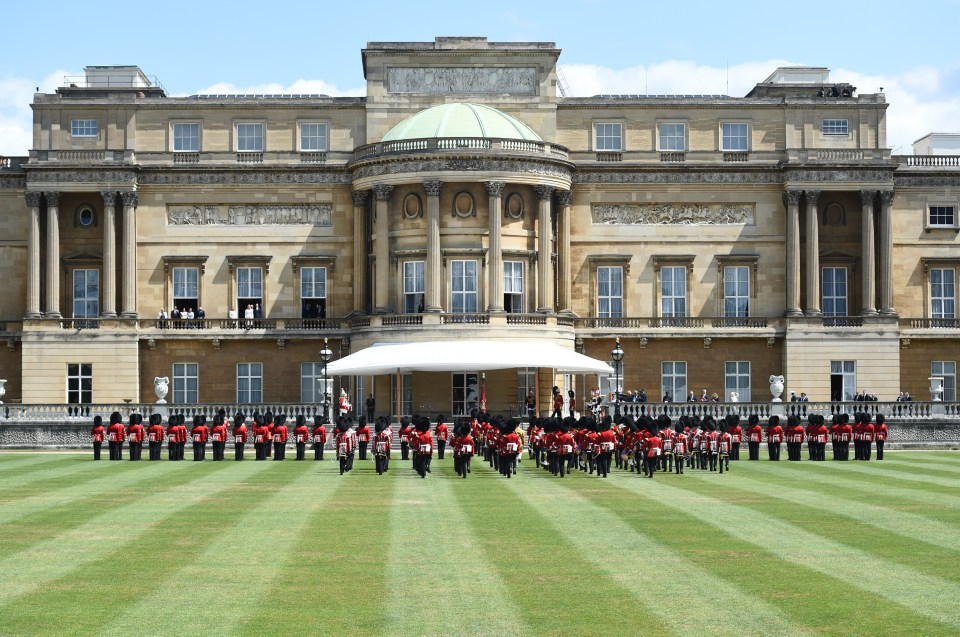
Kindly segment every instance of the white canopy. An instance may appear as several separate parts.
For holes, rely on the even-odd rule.
[[[414,371],[440,372],[445,371],[480,371],[526,367],[553,368],[560,372],[614,374],[613,369],[606,363],[551,343],[523,341],[460,341],[432,341],[409,343],[379,343],[330,363],[327,370],[329,375],[373,376]]]

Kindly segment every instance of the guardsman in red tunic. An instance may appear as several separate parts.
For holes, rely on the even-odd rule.
[[[335,447],[340,469],[341,476],[352,469],[352,462],[356,447],[356,437],[355,433],[352,429],[352,420],[347,416],[339,418],[336,429]]]
[[[162,416],[158,413],[153,413],[149,419],[149,426],[147,430],[148,448],[150,461],[159,461],[161,458],[161,450],[164,437],[164,429],[162,425]]]
[[[598,426],[599,430],[596,435],[596,443],[597,459],[596,463],[598,476],[606,478],[611,470],[612,464],[612,460],[616,447],[616,433],[612,428],[612,419],[609,415],[605,415],[601,420]]]
[[[782,427],[779,423],[780,419],[778,415],[773,415],[768,419],[767,438],[769,461],[780,461],[780,448],[783,441],[784,432]]]
[[[211,430],[211,434],[213,450],[213,461],[219,461],[224,460],[226,441],[228,433],[228,429],[224,410],[220,411],[215,419],[215,423]]]
[[[732,446],[732,436],[727,430],[726,425],[721,423],[717,441],[718,445],[718,456],[719,472],[722,474],[725,470],[729,472],[729,464]]]
[[[362,415],[357,417],[357,427],[356,431],[359,455],[359,460],[367,460],[367,450],[371,437],[371,433],[365,417]]]
[[[727,420],[727,431],[731,437],[731,449],[729,458],[734,461],[738,461],[741,441],[743,435],[743,431],[740,425],[740,416],[736,414],[730,414]]]
[[[843,461],[849,461],[849,448],[850,444],[853,439],[853,428],[849,422],[849,416],[843,413],[840,417],[839,437],[840,441],[840,459]]]
[[[414,467],[421,478],[425,478],[426,473],[430,473],[430,468],[433,452],[433,440],[430,428],[430,422],[428,418],[420,416],[415,419],[414,425],[417,432],[414,459]]]
[[[520,446],[520,439],[515,430],[519,423],[512,419],[501,419],[499,425],[500,435],[498,439],[499,469],[500,473],[510,479],[516,472],[517,458],[521,451]]]
[[[459,421],[455,426],[454,430],[455,436],[452,443],[454,455],[455,470],[464,480],[470,471],[470,460],[474,453],[474,440],[471,434],[471,428],[470,424],[464,421]]]
[[[653,478],[656,470],[660,455],[662,454],[662,440],[656,432],[656,427],[651,424],[647,430],[649,435],[645,437],[643,442],[644,470],[645,475],[649,478]]]
[[[168,448],[168,461],[174,461],[178,460],[178,435],[179,437],[178,419],[177,415],[173,414],[169,418],[166,432],[166,436]]]
[[[805,434],[808,448],[808,460],[818,460],[817,436],[817,431],[818,427],[816,414],[808,414],[808,423],[805,430]],[[796,460],[800,460],[799,456]]]
[[[102,417],[98,415],[94,419],[94,423],[90,432],[93,444],[94,460],[100,460],[102,443],[106,435],[106,431],[102,424]]]
[[[285,460],[285,456],[286,444],[288,440],[289,431],[286,422],[286,414],[279,414],[276,418],[276,422],[272,434],[272,438],[274,445],[274,461],[281,461]]]
[[[716,471],[719,452],[719,432],[717,431],[715,423],[712,418],[708,417],[706,424],[706,431],[703,438],[706,449],[707,458],[710,471]]]
[[[874,436],[875,438],[877,451],[876,456],[877,460],[884,460],[884,448],[885,442],[888,436],[888,428],[885,422],[885,416],[882,414],[877,414],[876,419],[876,423]]]
[[[673,441],[674,437],[670,425],[669,419],[664,414],[663,419],[658,419],[659,435],[662,444],[663,452],[659,460],[659,469],[668,473],[673,471]]]
[[[763,432],[762,428],[759,423],[759,418],[757,414],[751,414],[748,418],[748,427],[747,431],[748,441],[748,458],[752,461],[759,461],[759,450]]]
[[[253,431],[255,454],[255,460],[260,461],[265,460],[265,448],[268,443],[267,437],[269,433],[263,417],[259,412],[255,412],[253,418]]]
[[[829,429],[832,449],[833,455],[832,453],[833,460],[840,460],[840,454],[839,448],[840,442],[840,420],[838,415],[834,414],[832,418],[832,423]]]
[[[208,438],[209,432],[200,415],[195,415],[193,421],[193,426],[190,432],[193,445],[193,461],[203,461],[203,452]]]
[[[401,450],[401,460],[408,460],[411,439],[414,435],[411,425],[410,419],[407,415],[400,418],[400,425],[398,433]]]
[[[189,438],[189,432],[185,424],[185,414],[178,414],[178,426],[177,430],[178,434],[178,454],[179,460],[183,461],[185,458],[185,445]]]
[[[788,453],[788,461],[800,461],[802,457],[802,447],[805,437],[804,429],[796,415],[790,415],[788,418],[788,425],[785,433]],[[814,415],[810,414],[810,419],[814,419]]]
[[[110,453],[110,460],[122,460],[122,447],[124,435],[124,428],[122,424],[122,418],[119,412],[113,412],[110,417],[110,423],[107,429],[107,433]]]
[[[126,432],[126,436],[130,446],[130,461],[137,461],[141,460],[142,454],[142,443],[145,436],[145,432],[142,423],[142,415],[135,413],[129,417],[129,425]]]
[[[239,412],[235,414],[232,433],[234,439],[235,451],[235,461],[242,461],[244,458],[244,448],[248,435],[248,431],[245,422],[245,415]]]
[[[864,426],[863,421],[863,414],[855,413],[854,416],[854,423],[852,427],[852,437],[855,455],[855,460],[862,460],[864,455],[863,448],[863,430]]]
[[[449,436],[449,428],[444,422],[443,415],[438,415],[437,419],[437,423],[435,427],[435,433],[437,441],[437,456],[440,461],[444,459],[445,450]]]
[[[375,434],[373,440],[373,451],[376,469],[379,476],[388,471],[392,441],[391,433],[388,429],[388,420],[384,417],[380,417],[375,424]]]
[[[265,458],[272,458],[273,442],[274,438],[273,437],[275,426],[274,414],[269,411],[264,414],[264,419],[267,430],[267,435],[265,443]]]
[[[681,475],[684,473],[685,456],[687,453],[688,439],[682,424],[678,422],[675,428],[675,432],[673,438],[674,470],[676,474]]]
[[[318,414],[314,418],[314,427],[312,433],[315,455],[315,461],[319,461],[323,460],[323,453],[324,447],[327,441],[327,431],[323,422],[324,418],[323,416]]]
[[[310,436],[310,431],[306,425],[306,421],[303,415],[296,416],[296,425],[293,432],[296,451],[296,460],[300,461],[305,460],[305,454],[306,444]]]
[[[863,448],[863,460],[868,461],[871,459],[872,451],[872,444],[874,440],[875,432],[875,428],[871,421],[871,416],[867,413],[863,413],[863,428],[862,432]]]

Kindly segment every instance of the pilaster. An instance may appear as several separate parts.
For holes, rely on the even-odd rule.
[[[47,205],[47,220],[46,287],[46,310],[44,316],[48,318],[60,318],[59,304],[60,300],[60,274],[59,217],[58,208],[60,197],[60,192],[44,192]]]
[[[503,301],[504,295],[503,261],[502,248],[502,194],[505,186],[505,182],[493,181],[485,184],[488,195],[489,229],[488,274],[488,313],[498,313],[504,311]]]
[[[393,185],[379,184],[373,187],[376,199],[376,213],[375,224],[376,228],[374,312],[378,314],[387,314],[391,313],[389,306],[389,201],[393,189]]]
[[[805,315],[810,316],[822,316],[820,304],[820,277],[819,254],[819,230],[817,202],[821,191],[811,190],[805,191],[807,232],[806,251],[806,304]]]

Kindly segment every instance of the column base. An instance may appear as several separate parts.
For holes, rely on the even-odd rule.
[[[43,314],[39,312],[29,312],[25,314],[24,319],[39,319],[43,318]]]
[[[376,315],[386,315],[393,314],[393,311],[389,308],[379,307],[374,309],[373,314]]]
[[[882,316],[894,317],[899,316],[894,308],[884,308],[879,311],[879,314]]]
[[[500,314],[505,313],[504,307],[500,306],[494,306],[492,305],[487,308],[487,313],[494,314]]]
[[[439,306],[426,306],[424,310],[424,313],[443,313],[443,308]]]
[[[810,317],[822,317],[823,315],[821,309],[809,309],[804,311],[804,315]]]
[[[117,314],[114,312],[105,312],[101,313],[100,317],[106,319],[110,319],[117,318]]]
[[[55,312],[50,312],[44,313],[43,317],[45,318],[52,319],[61,319],[62,317],[61,313],[57,311]]]
[[[555,313],[554,309],[550,307],[537,308],[536,313],[543,314],[547,314],[551,315]]]
[[[800,317],[804,316],[804,312],[797,308],[795,309],[791,309],[787,310],[785,316],[789,318],[793,318]]]
[[[127,311],[122,311],[118,318],[127,319],[137,319],[138,317],[137,312]]]
[[[872,308],[865,308],[861,313],[862,316],[876,316],[878,313],[876,309]]]

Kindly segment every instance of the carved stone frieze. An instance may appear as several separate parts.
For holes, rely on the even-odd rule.
[[[387,69],[387,85],[389,93],[465,94],[514,94],[535,95],[537,91],[537,72],[535,67],[502,67],[498,68],[456,67],[392,67]]]
[[[639,171],[628,172],[596,171],[579,171],[573,175],[573,183],[592,184],[710,184],[777,184],[785,182],[783,175],[778,171],[722,172],[709,172]]]
[[[130,170],[57,170],[55,171],[30,171],[28,179],[32,183],[70,182],[74,183],[89,182],[122,182],[135,183],[137,174]]]
[[[26,178],[21,176],[19,177],[0,177],[0,189],[22,189],[26,188]]]
[[[895,188],[916,188],[935,187],[956,188],[960,187],[960,173],[954,174],[926,175],[895,175],[893,180]]]
[[[181,172],[149,172],[139,175],[138,184],[155,185],[168,185],[263,184],[349,184],[352,180],[346,172],[296,172],[292,171],[274,172],[215,172],[207,173]]]
[[[794,169],[786,168],[785,175],[790,181],[813,182],[889,182],[893,175],[892,170],[864,169],[836,169],[826,170],[804,169]]]
[[[169,225],[236,225],[240,226],[253,225],[311,225],[328,227],[332,225],[332,206],[328,204],[322,205],[255,205],[172,205],[167,207],[167,220]]]
[[[592,205],[592,223],[600,225],[729,225],[754,223],[754,206],[750,204],[621,204],[605,205]]]
[[[454,171],[452,172],[469,172],[490,171],[540,175],[568,180],[572,177],[570,170],[558,165],[533,161],[466,159],[427,159],[418,161],[405,161],[375,164],[358,167],[353,173],[354,179],[406,173]]]

